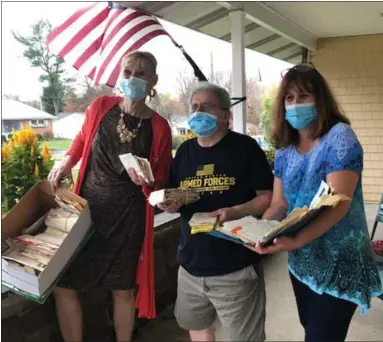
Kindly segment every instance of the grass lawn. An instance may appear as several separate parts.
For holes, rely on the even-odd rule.
[[[72,140],[66,139],[62,139],[58,140],[52,139],[54,140],[47,141],[48,148],[51,150],[65,150],[69,149]],[[44,143],[45,142],[40,142],[39,146],[42,148]]]

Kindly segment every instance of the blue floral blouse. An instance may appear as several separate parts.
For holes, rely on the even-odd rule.
[[[349,170],[358,173],[360,177],[355,192],[349,211],[346,216],[331,229],[319,238],[297,250],[289,252],[288,264],[289,270],[297,279],[305,284],[318,294],[324,293],[356,303],[360,308],[362,314],[366,313],[370,306],[371,298],[379,295],[382,291],[382,286],[376,264],[373,258],[364,207],[361,180],[361,175],[363,167],[363,150],[353,130],[348,124],[338,123],[306,154],[299,154],[295,146],[290,146],[277,152],[275,160],[275,176],[282,179],[284,194],[289,206],[289,214],[293,209],[309,205],[319,187],[322,180],[326,181],[326,176],[332,172]]]

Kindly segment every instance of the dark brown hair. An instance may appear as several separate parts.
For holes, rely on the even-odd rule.
[[[273,104],[271,123],[271,140],[277,149],[284,148],[290,145],[297,145],[299,142],[299,132],[291,126],[285,119],[285,98],[290,88],[294,87],[299,90],[312,94],[315,98],[317,114],[317,118],[310,129],[310,134],[312,139],[316,139],[323,136],[336,124],[340,122],[350,124],[349,120],[342,111],[334,97],[326,81],[320,73],[315,69],[313,65],[300,64],[290,69],[283,77]]]

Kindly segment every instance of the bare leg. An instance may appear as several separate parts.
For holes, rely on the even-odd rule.
[[[66,342],[71,342],[75,341],[78,342],[82,341],[82,332],[83,318],[81,306],[79,298],[77,292],[73,290],[69,289],[62,288],[56,287],[53,291],[55,297],[57,314],[61,332],[63,337]]]
[[[194,342],[206,342],[215,341],[215,337],[213,328],[211,327],[206,329],[195,331],[189,331],[191,339]]]
[[[133,290],[117,290],[113,291],[114,303],[114,320],[117,342],[130,342],[132,337],[133,327],[134,329],[135,311],[135,301],[134,294]]]

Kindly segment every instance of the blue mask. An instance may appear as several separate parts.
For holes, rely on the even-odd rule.
[[[198,137],[207,137],[214,133],[217,129],[217,120],[216,116],[203,112],[196,112],[191,115],[191,116],[188,122],[188,123],[190,127],[195,133]]]
[[[301,104],[287,105],[285,108],[285,118],[289,123],[292,127],[298,130],[302,129],[307,128],[312,124],[317,115],[316,111],[316,107],[315,103],[305,103]]]
[[[139,78],[133,77],[129,77],[131,78],[121,78],[119,82],[119,86],[124,94],[125,97],[132,101],[135,101],[140,100],[146,97],[147,93],[147,81],[144,80]]]

